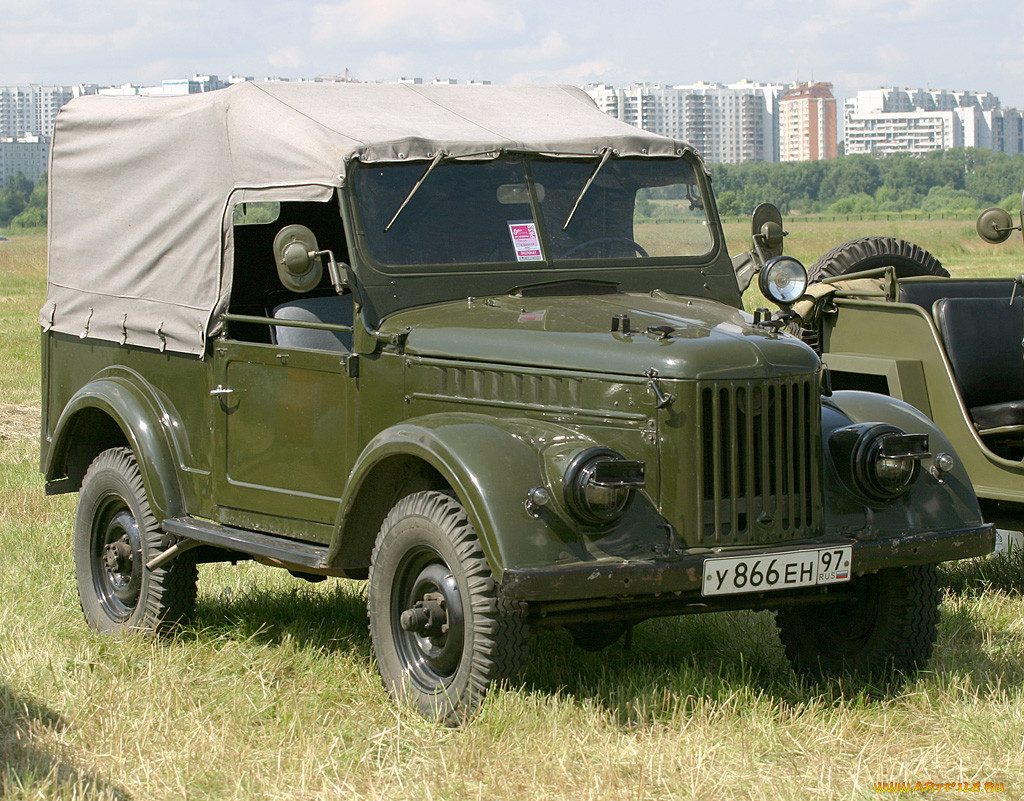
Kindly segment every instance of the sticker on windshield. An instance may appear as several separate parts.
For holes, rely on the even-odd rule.
[[[532,221],[513,221],[509,223],[509,228],[516,254],[517,261],[543,261],[536,224]]]

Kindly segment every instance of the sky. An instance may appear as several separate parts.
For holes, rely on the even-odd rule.
[[[833,84],[837,98],[853,96],[858,90],[890,86],[993,92],[1006,107],[1024,108],[1024,2],[1017,0],[829,0],[673,0],[588,0],[345,0],[338,2],[171,0],[0,0],[0,84],[151,84],[196,73],[296,79],[345,74],[362,81],[393,81],[400,77],[485,80],[495,83],[651,83],[827,81]]]

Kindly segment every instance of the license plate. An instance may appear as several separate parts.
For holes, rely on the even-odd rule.
[[[705,560],[702,584],[702,596],[758,592],[846,582],[850,580],[850,569],[852,558],[852,546],[838,546],[837,547],[732,557],[716,557]]]

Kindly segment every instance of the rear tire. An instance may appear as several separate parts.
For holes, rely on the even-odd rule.
[[[369,626],[376,661],[384,686],[395,700],[411,704],[422,716],[452,726],[461,724],[475,712],[493,683],[518,680],[525,666],[528,633],[523,605],[502,598],[475,532],[462,505],[445,493],[429,491],[409,495],[394,506],[380,529],[371,560],[368,597]]]
[[[808,279],[811,283],[881,267],[891,266],[895,268],[897,278],[921,276],[949,277],[949,273],[933,255],[916,244],[898,238],[874,236],[850,240],[832,249],[816,261],[808,271]],[[791,330],[820,355],[822,354],[821,334],[820,329],[794,325]]]
[[[796,672],[818,678],[848,674],[869,680],[886,681],[913,674],[925,666],[932,653],[938,632],[940,594],[938,572],[935,564],[883,570],[857,579],[853,585],[857,598],[853,603],[834,603],[781,608],[777,613],[776,621],[785,650]]]
[[[134,454],[128,448],[112,448],[98,455],[84,476],[77,504],[74,537],[74,553],[79,596],[86,620],[92,628],[105,633],[164,630],[193,612],[196,598],[197,567],[193,554],[184,553],[156,570],[147,570],[144,565],[166,548],[166,537],[152,512]]]

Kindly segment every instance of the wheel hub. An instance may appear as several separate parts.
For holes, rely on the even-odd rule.
[[[427,637],[438,637],[446,634],[449,628],[449,623],[445,599],[442,593],[426,593],[423,598],[401,614],[400,623],[403,630]]]
[[[107,544],[103,551],[103,559],[106,569],[111,573],[121,574],[132,571],[132,549],[127,533],[118,540]]]

